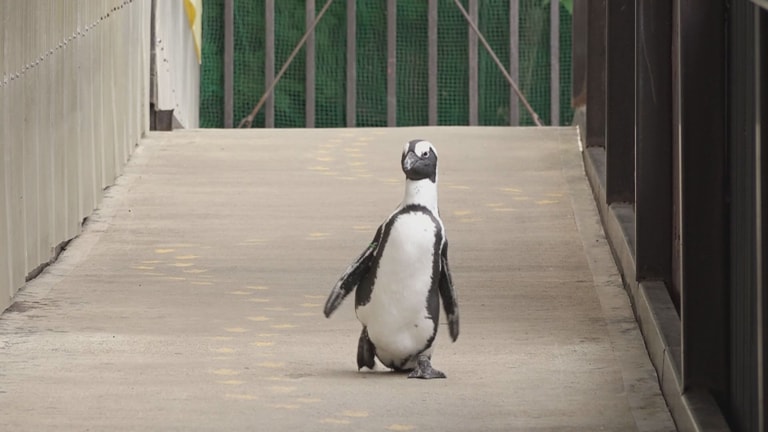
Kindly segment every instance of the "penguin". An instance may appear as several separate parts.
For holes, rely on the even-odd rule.
[[[438,212],[437,174],[438,156],[434,146],[429,141],[418,139],[405,143],[401,158],[401,166],[405,176],[405,195],[399,206],[378,228],[372,241],[359,256],[346,270],[333,288],[325,304],[324,315],[328,318],[339,306],[347,295],[354,290],[356,315],[362,326],[357,353],[358,370],[364,368],[373,369],[375,365],[374,356],[387,367],[396,371],[410,372],[408,377],[426,379],[447,377],[444,373],[432,367],[431,357],[438,326],[441,300],[446,314],[450,338],[455,342],[459,334],[459,316],[457,299],[448,263],[448,244],[443,223]]]

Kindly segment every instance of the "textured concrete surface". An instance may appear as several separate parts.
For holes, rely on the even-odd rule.
[[[403,128],[381,129],[194,131],[154,134],[145,140],[101,207],[58,260],[19,294],[13,307],[0,316],[0,426],[8,431],[156,430],[483,431],[669,431],[674,429],[603,234],[583,172],[575,129],[493,128]],[[403,141],[422,137],[434,142],[440,154],[440,211],[451,243],[450,258],[461,309],[461,336],[452,345],[442,324],[432,363],[448,375],[446,380],[418,381],[383,370],[358,372],[354,361],[359,328],[350,298],[330,320],[322,317],[322,303],[339,276],[373,236],[376,227],[399,202],[403,189],[399,160]]]

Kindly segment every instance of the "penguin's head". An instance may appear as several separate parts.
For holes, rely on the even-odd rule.
[[[428,141],[419,139],[415,139],[406,143],[403,150],[401,161],[403,171],[409,180],[419,180],[428,179],[435,184],[437,177],[437,153],[433,145]]]

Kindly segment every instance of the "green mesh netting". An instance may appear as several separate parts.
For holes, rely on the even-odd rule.
[[[356,4],[357,87],[356,98],[356,126],[387,126],[387,13],[385,0],[358,0]],[[428,124],[428,91],[427,2],[422,0],[399,0],[397,4],[397,126],[424,125]],[[452,0],[439,0],[438,8],[438,125],[467,125],[469,120],[468,43],[469,26]],[[315,126],[320,127],[346,127],[346,0],[336,0],[315,29],[316,75]],[[235,0],[234,121],[235,125],[251,111],[264,92],[265,30],[264,0]],[[549,0],[519,0],[519,86],[545,124],[550,124],[550,105]],[[206,0],[203,16],[200,121],[201,127],[223,127],[223,0]],[[481,125],[510,125],[509,84],[482,45],[478,45],[479,121]],[[274,89],[275,127],[305,127],[305,56],[302,50]],[[279,70],[305,31],[305,0],[280,0],[275,2],[275,74]],[[479,29],[505,65],[509,67],[509,0],[479,0]],[[570,103],[571,75],[571,13],[561,5],[560,11],[560,120],[564,125],[573,118]],[[520,125],[530,125],[534,122],[521,104],[519,108]],[[253,127],[264,127],[264,109],[254,118]],[[318,13],[326,1],[316,0]]]

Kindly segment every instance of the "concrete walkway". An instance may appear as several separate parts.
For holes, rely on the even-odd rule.
[[[670,431],[674,429],[604,238],[582,169],[575,129],[496,128],[403,128],[385,129],[191,131],[149,135],[102,206],[58,260],[18,295],[14,306],[0,317],[0,429],[7,431],[167,431]],[[450,261],[461,308],[461,336],[452,345],[442,324],[432,362],[449,376],[446,380],[421,381],[385,371],[357,372],[355,358],[360,327],[354,316],[354,302],[349,298],[330,320],[322,317],[321,306],[339,276],[373,236],[375,229],[401,200],[403,177],[399,167],[402,144],[412,138],[427,138],[437,145],[440,158],[440,204],[451,247]]]

